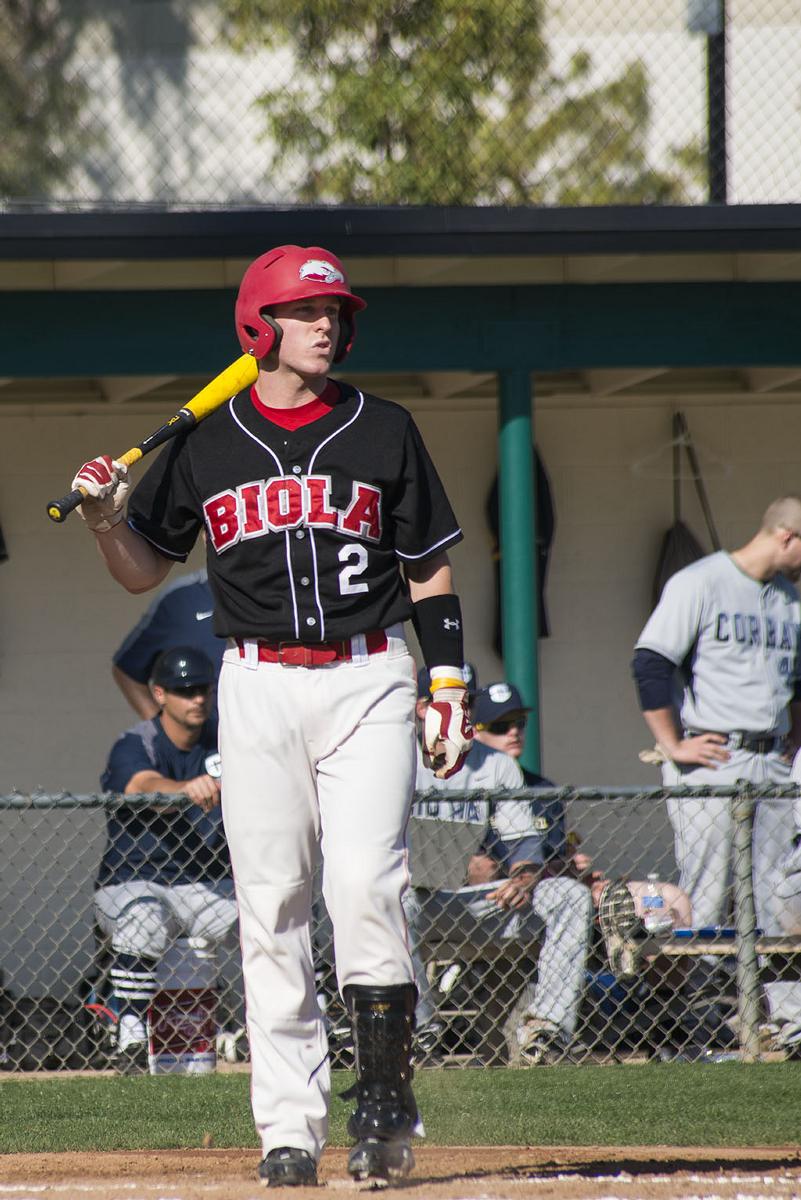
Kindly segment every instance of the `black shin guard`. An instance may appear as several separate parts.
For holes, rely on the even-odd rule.
[[[352,1022],[356,1069],[356,1110],[348,1121],[348,1133],[359,1141],[408,1142],[417,1122],[417,1109],[411,1086],[412,1073],[411,1060],[412,1037],[417,993],[413,983],[393,986],[347,986],[343,994]]]

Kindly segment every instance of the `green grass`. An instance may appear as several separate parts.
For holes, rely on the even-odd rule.
[[[445,1145],[517,1144],[774,1146],[801,1145],[798,1115],[801,1063],[737,1064],[712,1065],[660,1064],[629,1066],[583,1066],[517,1071],[503,1070],[419,1071],[415,1086],[430,1143]],[[216,1147],[257,1147],[249,1107],[249,1075],[215,1074],[197,1077],[81,1078],[6,1080],[0,1084],[0,1152],[181,1148],[198,1147],[209,1132]],[[338,1097],[353,1080],[352,1074],[335,1072],[330,1144],[347,1145],[345,1122],[351,1106]]]

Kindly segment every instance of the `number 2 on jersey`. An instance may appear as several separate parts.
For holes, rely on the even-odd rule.
[[[348,563],[339,573],[340,595],[352,595],[369,591],[367,581],[353,582],[354,578],[366,570],[368,563],[368,556],[367,551],[362,545],[353,543],[343,546],[338,553],[338,558],[341,563]]]

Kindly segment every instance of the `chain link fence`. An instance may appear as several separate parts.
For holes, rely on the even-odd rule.
[[[499,908],[496,890],[516,881],[489,877],[482,853],[489,827],[470,818],[487,793],[448,793],[462,819],[437,817],[436,793],[418,794],[410,826],[411,885],[406,901],[419,993],[415,1055],[418,1066],[527,1065],[662,1059],[716,1061],[726,1057],[797,1056],[801,1050],[801,864],[799,802],[792,787],[743,787],[638,790],[634,789],[529,789],[507,794],[548,803],[563,811],[569,835],[563,854],[518,884],[529,885],[520,908]],[[170,901],[140,879],[109,919],[108,889],[97,887],[99,865],[107,848],[107,820],[135,812],[144,845],[149,825],[179,824],[185,802],[169,797],[14,793],[0,798],[0,836],[4,848],[0,910],[0,1065],[7,1070],[112,1068],[122,1019],[131,996],[148,1005],[147,969],[154,969],[153,988],[185,986],[159,974],[179,943],[204,957],[215,992],[212,1058],[232,1062],[248,1057],[235,913],[215,880],[197,905],[176,887]],[[701,925],[694,919],[692,899],[680,888],[666,803],[709,807],[713,798],[720,807],[714,841],[731,849],[732,870],[716,889],[717,920]],[[352,1067],[351,1034],[336,986],[332,932],[317,888],[313,932],[319,1004],[325,1014],[334,1066]],[[491,797],[496,814],[505,795]]]
[[[801,72],[801,11],[795,0],[514,0],[287,0],[36,0],[9,0],[0,8],[0,102],[5,134],[0,152],[0,197],[8,207],[229,206],[243,204],[560,205],[795,202],[801,195],[801,118],[797,81]]]

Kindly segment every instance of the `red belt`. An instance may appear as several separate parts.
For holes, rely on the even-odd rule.
[[[258,660],[262,662],[277,663],[294,666],[311,667],[324,665],[337,661],[348,661],[352,659],[352,640],[349,638],[310,645],[297,642],[272,642],[257,640]],[[388,646],[387,635],[382,629],[365,633],[366,650],[368,654],[378,653],[386,650]],[[244,642],[237,638],[240,658],[244,658],[246,653]]]

